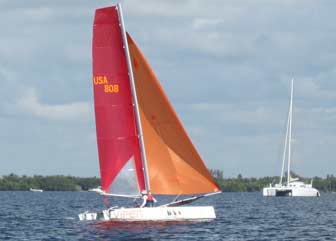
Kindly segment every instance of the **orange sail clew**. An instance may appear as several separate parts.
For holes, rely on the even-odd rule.
[[[130,36],[127,37],[133,70],[140,112],[141,124],[143,131],[150,186],[152,193],[157,194],[197,194],[221,191],[209,172],[187,134],[176,114],[153,71],[143,55]]]

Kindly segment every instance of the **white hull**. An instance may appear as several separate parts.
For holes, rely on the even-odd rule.
[[[96,213],[92,213],[86,212],[79,215],[79,219],[82,221],[100,220],[103,221],[193,221],[208,220],[215,219],[216,217],[214,209],[212,206],[200,206],[198,207],[195,206],[191,207],[163,207],[141,208],[112,208]]]
[[[43,190],[41,189],[36,189],[30,188],[30,191],[33,192],[43,192]]]
[[[297,182],[292,184],[292,182],[288,187],[287,185],[281,186],[278,185],[273,187],[267,187],[263,188],[263,196],[282,196],[303,197],[319,197],[320,195],[319,191],[318,190],[314,188],[309,184],[305,184],[301,182]]]

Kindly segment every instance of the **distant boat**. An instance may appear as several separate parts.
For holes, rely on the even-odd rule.
[[[159,82],[144,56],[131,37],[125,30],[120,3],[116,6],[98,9],[95,14],[93,36],[93,74],[94,100],[98,149],[102,190],[96,190],[101,194],[107,196],[117,196],[125,198],[141,198],[141,194],[149,193],[167,195],[174,195],[171,202],[155,207],[128,207],[122,208],[114,207],[98,212],[87,212],[79,214],[79,220],[132,221],[169,221],[208,220],[216,218],[214,206],[180,206],[204,197],[220,193],[220,189],[203,162],[172,107]],[[180,200],[183,195],[193,195]]]
[[[92,192],[102,193],[103,192],[101,188],[101,186],[96,187],[98,188],[92,188],[87,191]]]
[[[319,191],[312,186],[313,180],[309,185],[299,180],[299,178],[291,178],[291,152],[292,130],[293,103],[293,78],[291,81],[291,87],[290,102],[288,118],[287,123],[287,128],[283,156],[281,175],[279,183],[274,185],[272,184],[268,187],[263,188],[263,196],[292,196],[319,197],[320,195]],[[284,169],[286,155],[287,153],[287,182],[283,183]],[[288,144],[288,150],[286,149]]]
[[[30,188],[29,190],[32,192],[43,192],[43,190],[41,189]]]

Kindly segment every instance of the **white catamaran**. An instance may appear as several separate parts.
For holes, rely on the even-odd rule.
[[[121,5],[113,6],[96,10],[93,31],[93,81],[97,139],[101,179],[101,189],[96,191],[102,195],[130,198],[139,198],[142,191],[150,192],[155,195],[172,195],[177,196],[172,202],[155,207],[133,208],[114,207],[98,212],[85,212],[78,215],[80,220],[142,221],[172,221],[195,220],[207,220],[216,218],[214,206],[181,206],[203,197],[220,193],[220,189],[207,169],[188,136],[182,124],[178,118],[153,71],[142,53],[125,29]],[[180,200],[176,198],[184,195],[193,195]]]
[[[29,191],[34,192],[43,192],[43,190],[41,189],[30,188]]]
[[[312,180],[310,184],[305,183],[296,178],[291,178],[291,152],[292,130],[293,103],[293,78],[291,81],[291,87],[290,102],[288,118],[287,123],[287,127],[284,148],[281,174],[279,183],[274,185],[270,184],[270,186],[263,188],[263,196],[296,196],[317,197],[321,195],[318,190],[312,187]],[[284,169],[285,165],[286,153],[287,155],[287,182],[283,184]]]

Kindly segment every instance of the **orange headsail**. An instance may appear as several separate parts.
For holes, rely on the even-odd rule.
[[[128,34],[128,42],[139,105],[141,121],[143,132],[145,147],[151,190],[154,194],[190,194],[216,192],[220,191],[218,186],[207,169],[192,143],[176,114],[153,71],[141,52]]]

